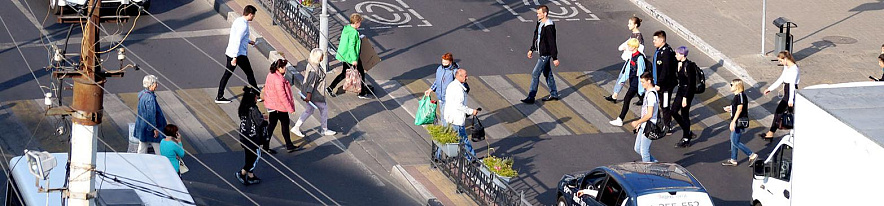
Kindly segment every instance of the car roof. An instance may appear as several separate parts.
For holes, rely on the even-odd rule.
[[[134,185],[163,193],[188,202],[193,202],[192,197],[184,184],[166,157],[150,154],[118,153],[97,152],[96,155],[95,168],[100,171],[130,179],[126,181]],[[62,199],[60,193],[52,193],[47,197],[46,193],[37,193],[36,179],[30,172],[28,168],[28,162],[23,155],[11,158],[10,163],[12,174],[25,205],[62,205]],[[55,158],[57,166],[49,172],[49,188],[63,188],[66,177],[66,169],[64,165],[68,158],[67,153],[51,153]],[[191,205],[186,203],[158,196],[139,190],[134,193],[147,205]],[[132,188],[96,176],[95,181],[96,190],[111,190],[130,189]],[[41,181],[41,186],[45,187],[46,181]]]
[[[703,186],[694,177],[690,172],[680,165],[673,163],[655,163],[633,162],[624,163],[600,167],[605,170],[614,178],[626,189],[633,192],[638,195],[661,190],[678,191],[700,191],[705,192]]]

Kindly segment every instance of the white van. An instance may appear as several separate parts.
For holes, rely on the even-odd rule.
[[[150,154],[118,153],[108,153],[98,152],[96,156],[96,174],[94,178],[96,190],[96,205],[195,205],[194,201],[170,162],[166,157]],[[24,156],[13,157],[9,163],[11,174],[7,182],[5,206],[29,206],[62,205],[62,192],[43,193],[38,191],[38,184],[43,190],[63,188],[66,181],[66,171],[65,166],[69,156],[65,153],[52,153],[57,165],[48,175],[48,180],[40,180],[29,172],[28,162]]]

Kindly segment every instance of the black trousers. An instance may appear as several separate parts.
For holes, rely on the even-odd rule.
[[[663,123],[668,126],[671,125],[672,116],[672,112],[670,109],[672,108],[673,100],[672,92],[674,88],[670,87],[671,88],[665,88],[661,87],[661,90],[657,92],[659,93],[658,97],[658,101],[662,110],[661,111]],[[681,102],[679,101],[675,101],[680,107]]]
[[[624,97],[623,102],[623,104],[619,117],[623,121],[625,117],[627,112],[628,112],[630,103],[633,98],[638,94],[638,82],[637,78],[633,77],[630,77],[629,82],[630,80],[630,86],[627,92]]]
[[[283,136],[285,143],[286,149],[291,149],[295,147],[292,143],[289,131],[285,131],[290,124],[290,119],[288,113],[284,112],[277,111],[269,112],[269,119],[268,130],[271,134],[274,131],[277,125],[277,122],[281,123],[281,132]],[[265,150],[269,150],[270,141],[266,141],[268,142],[262,145]]]
[[[774,113],[775,117],[773,121],[769,130],[771,132],[776,132],[779,126],[778,124],[779,120],[778,116],[783,114],[787,111],[793,112],[794,107],[789,107],[788,105],[788,101],[790,98],[790,91],[792,88],[791,84],[785,83],[784,92],[784,96],[781,100],[776,108]]]
[[[244,152],[245,160],[244,165],[242,169],[248,172],[253,172],[256,166],[261,153],[261,150],[256,147],[257,148],[244,148]]]
[[[691,139],[691,135],[690,127],[691,125],[689,112],[693,97],[693,95],[689,95],[685,97],[682,95],[676,95],[673,101],[673,104],[669,112],[672,118],[676,121],[683,132],[683,138]],[[687,99],[687,106],[682,107],[682,102],[684,98],[688,98]]]
[[[341,63],[343,64],[343,68],[342,70],[329,85],[330,86],[328,87],[333,89],[337,87],[337,84],[341,82],[346,76],[346,71],[352,67],[352,65],[348,63]],[[368,91],[367,86],[366,88],[367,83],[365,81],[365,77],[366,77],[364,69],[362,65],[361,59],[357,59],[357,64],[356,68],[359,73],[360,73],[362,82],[363,82],[362,86],[362,89],[359,95],[365,95]]]
[[[238,65],[246,75],[248,81],[252,88],[258,88],[256,80],[248,58],[246,56],[242,55],[236,57],[237,61],[237,66],[231,65],[233,58],[227,57],[226,65],[226,69],[220,81],[218,91],[216,98],[222,98],[224,94],[225,89],[229,79],[233,74],[233,73]]]

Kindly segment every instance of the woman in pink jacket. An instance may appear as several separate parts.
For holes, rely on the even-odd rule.
[[[264,95],[264,103],[269,113],[269,120],[268,131],[271,132],[276,128],[277,121],[285,126],[280,126],[285,141],[286,149],[290,153],[300,149],[291,142],[290,135],[285,129],[290,125],[289,113],[296,111],[294,105],[290,82],[284,78],[285,68],[288,62],[283,59],[279,59],[271,64],[270,71],[266,79],[263,95]],[[269,152],[267,153],[275,154],[275,151],[269,149],[269,142],[262,147]]]

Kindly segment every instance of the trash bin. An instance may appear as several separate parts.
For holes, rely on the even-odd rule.
[[[790,28],[797,28],[797,24],[784,17],[779,17],[773,21],[773,24],[779,28],[779,32],[775,35],[775,48],[774,53],[778,53],[782,51],[786,51],[793,52],[793,37],[790,32]]]

